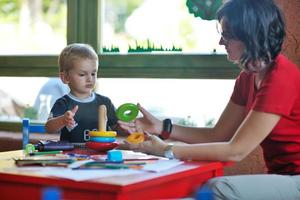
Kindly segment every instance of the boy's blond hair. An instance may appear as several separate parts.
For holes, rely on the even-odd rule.
[[[89,45],[88,44],[78,43],[72,43],[74,44],[70,44],[63,49],[58,59],[59,68],[59,72],[66,72],[71,69],[72,69],[73,63],[76,59],[89,59],[96,60],[98,63],[98,56],[94,49]]]

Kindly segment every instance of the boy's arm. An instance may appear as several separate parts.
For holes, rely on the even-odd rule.
[[[48,119],[48,120],[45,125],[45,128],[47,133],[56,133],[60,131],[65,125],[65,115],[61,115],[61,116],[53,118]]]
[[[72,128],[71,127],[77,126],[76,125],[76,121],[75,123],[74,117],[78,109],[78,105],[76,105],[73,109],[66,112],[64,113],[66,114],[53,118],[51,118],[46,122],[45,126],[46,132],[51,133],[56,133],[60,131],[64,126]]]

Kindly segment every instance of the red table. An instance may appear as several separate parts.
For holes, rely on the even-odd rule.
[[[187,162],[170,170],[158,173],[146,172],[142,175],[132,175],[116,177],[111,177],[79,182],[67,179],[59,178],[47,177],[39,175],[29,174],[22,174],[15,172],[9,172],[3,168],[15,167],[14,162],[11,158],[22,154],[22,151],[0,152],[0,200],[13,199],[41,199],[42,190],[48,187],[58,187],[62,192],[63,199],[84,199],[86,200],[99,199],[103,200],[108,199],[128,200],[137,199],[160,199],[181,198],[190,196],[206,181],[210,178],[223,175],[223,170],[224,164],[221,162]]]

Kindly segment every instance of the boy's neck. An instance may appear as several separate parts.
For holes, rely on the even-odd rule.
[[[68,94],[69,97],[76,101],[83,102],[88,102],[92,101],[95,97],[95,96],[94,92],[90,92],[92,93],[88,96],[83,97],[79,97],[75,95],[71,92]]]

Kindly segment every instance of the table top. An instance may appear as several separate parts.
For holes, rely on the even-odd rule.
[[[193,173],[193,169],[199,172],[200,169],[204,173],[207,171],[211,171],[212,169],[216,169],[223,168],[224,164],[221,162],[185,162],[184,164],[180,165],[169,170],[153,173],[155,172],[144,172],[142,176],[139,174],[135,174],[126,176],[114,177],[108,177],[89,180],[84,182],[102,183],[115,185],[122,186],[139,183],[140,182],[149,180],[165,176],[167,177],[172,175],[177,174],[183,173],[189,171],[189,173]],[[40,175],[35,175],[33,170],[29,175],[27,171],[26,173],[7,170],[8,168],[12,169],[16,168],[13,158],[24,156],[23,150],[15,150],[17,151],[0,152],[0,173],[5,174],[19,175],[28,176],[35,176],[41,178],[52,178],[50,177],[44,177]],[[56,177],[52,179],[57,179]]]
[[[65,198],[69,198],[78,197],[78,192],[81,191],[81,195],[86,199],[94,199],[94,196],[88,197],[86,195],[93,195],[97,196],[107,194],[112,195],[103,199],[135,199],[172,198],[184,197],[191,194],[197,188],[210,178],[223,175],[223,169],[226,164],[219,162],[186,162],[173,168],[159,172],[151,172],[145,171],[141,174],[135,174],[91,179],[83,181],[76,181],[70,179],[46,176],[46,175],[35,174],[34,170],[30,171],[7,170],[10,169],[15,169],[16,167],[12,158],[23,156],[23,150],[16,150],[18,151],[0,152],[0,182],[1,194],[5,197],[10,198],[13,191],[18,187],[18,190],[25,190],[24,185],[31,188],[36,188],[37,186],[41,188],[52,186],[62,188],[64,192]],[[38,199],[39,192],[35,191],[32,194],[33,199]],[[13,193],[15,198],[22,197],[17,193]]]

